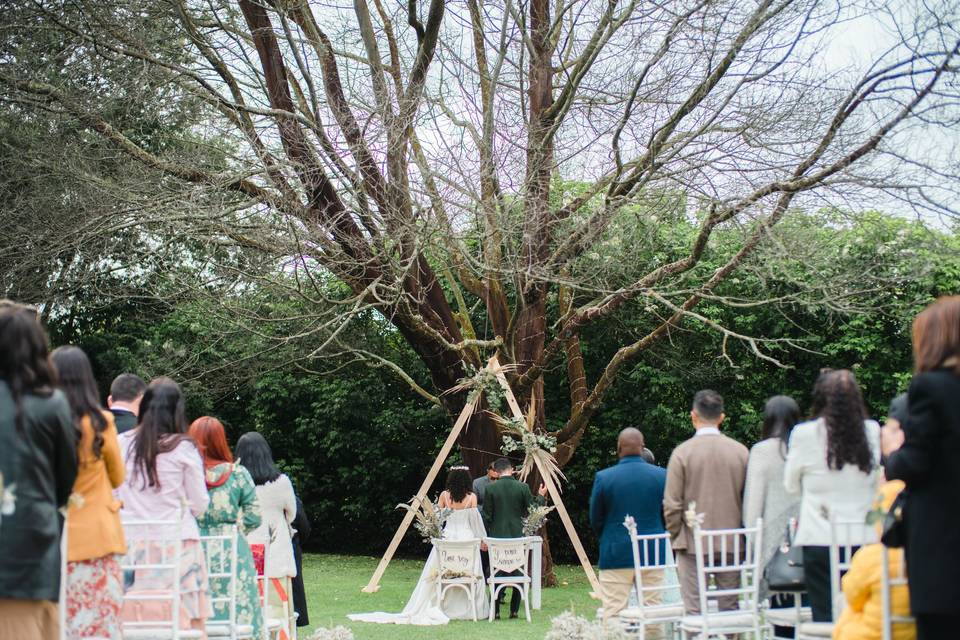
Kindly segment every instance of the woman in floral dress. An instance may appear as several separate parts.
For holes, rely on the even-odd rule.
[[[210,503],[205,513],[197,519],[202,535],[223,535],[228,533],[230,525],[237,524],[240,530],[237,547],[238,565],[236,573],[237,583],[237,623],[243,625],[253,625],[255,638],[260,638],[263,623],[253,558],[245,536],[261,525],[261,515],[254,483],[248,471],[241,465],[234,463],[226,438],[223,424],[216,418],[204,416],[191,423],[189,434],[200,449],[204,460],[207,487],[210,497]],[[212,581],[210,590],[215,598],[226,596],[227,585],[225,581]],[[225,603],[216,603],[214,609],[214,620],[228,620],[229,611]],[[222,559],[208,558],[212,566],[219,566]]]

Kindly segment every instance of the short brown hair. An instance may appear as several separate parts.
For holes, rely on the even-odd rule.
[[[923,310],[914,320],[912,331],[913,349],[916,369],[917,373],[933,370],[944,366],[944,361],[952,357],[960,358],[960,295],[940,298]],[[951,367],[960,376],[960,360]]]

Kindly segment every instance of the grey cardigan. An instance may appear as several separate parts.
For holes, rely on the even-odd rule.
[[[763,542],[760,561],[761,570],[768,563],[783,540],[789,519],[798,517],[800,505],[800,498],[787,492],[783,482],[783,473],[785,465],[785,451],[779,438],[769,438],[754,445],[750,451],[744,492],[743,521],[745,526],[752,526],[759,517],[763,519]],[[760,597],[764,598],[770,595],[766,582],[762,579],[760,589]]]

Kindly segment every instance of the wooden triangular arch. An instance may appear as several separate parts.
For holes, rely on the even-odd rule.
[[[595,573],[580,539],[565,507],[559,490],[550,473],[543,469],[538,458],[534,457],[535,463],[582,566],[586,576],[596,594],[600,594],[600,587]],[[414,504],[424,499],[462,431],[467,425],[479,402],[478,393],[464,407],[417,493]],[[368,593],[373,593],[379,590],[379,583],[391,560],[414,518],[414,510],[408,510],[369,582],[361,591]],[[503,390],[513,418],[524,421],[524,415],[512,392],[500,366],[498,358],[495,354],[487,363],[487,367],[494,372]]]

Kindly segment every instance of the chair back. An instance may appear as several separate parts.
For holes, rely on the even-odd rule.
[[[227,624],[229,628],[229,638],[236,637],[237,618],[237,596],[238,582],[237,578],[238,564],[238,532],[236,524],[221,529],[221,534],[201,536],[201,542],[206,560],[210,590],[210,602],[214,609],[214,623]],[[223,621],[220,617],[225,610],[227,614],[227,620]]]
[[[181,637],[181,584],[183,557],[182,527],[184,512],[181,510],[180,518],[176,520],[126,520],[122,522],[127,544],[127,552],[121,558],[120,562],[125,578],[125,591],[123,599],[124,621],[122,626],[124,635],[141,636],[146,632],[177,640]]]
[[[701,614],[704,618],[704,629],[709,628],[712,610],[711,602],[715,601],[718,607],[721,598],[737,597],[739,601],[739,613],[751,614],[756,618],[759,614],[759,589],[760,575],[763,569],[760,565],[763,526],[762,519],[757,519],[754,526],[734,529],[712,530],[703,530],[698,523],[694,523],[694,539]],[[739,586],[734,588],[711,588],[707,576],[717,576],[726,574],[737,575]]]
[[[850,567],[853,555],[857,548],[870,541],[864,539],[865,517],[858,520],[843,520],[831,516],[830,520],[831,542],[829,549],[830,575],[832,594],[833,620],[837,622],[845,604],[845,599],[841,587],[841,579],[843,575]]]
[[[638,535],[636,523],[633,517],[627,516],[623,524],[626,528],[630,537],[633,557],[634,578],[639,610],[644,611],[646,601],[648,597],[664,602],[669,602],[668,592],[678,592],[678,586],[663,580],[650,584],[644,584],[643,577],[643,569],[670,570],[677,571],[677,562],[670,548],[670,533]],[[660,598],[655,598],[656,594],[660,594]]]
[[[530,577],[530,541],[525,538],[486,538],[488,550],[491,577],[495,576],[497,572],[508,573],[519,571],[523,577]]]
[[[911,625],[915,624],[915,619],[908,615],[895,615],[892,610],[892,592],[894,587],[907,588],[908,584],[904,553],[899,553],[899,570],[896,577],[892,577],[890,567],[890,549],[883,545],[882,552],[881,598],[882,612],[882,640],[893,640],[893,625],[898,624]]]
[[[452,540],[432,539],[433,545],[437,549],[438,568],[440,580],[464,578],[476,578],[476,568],[479,564],[481,539]]]

